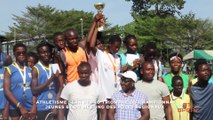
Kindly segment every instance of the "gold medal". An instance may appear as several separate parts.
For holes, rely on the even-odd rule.
[[[47,99],[52,99],[53,98],[53,94],[50,92],[49,92],[47,97],[49,98]]]

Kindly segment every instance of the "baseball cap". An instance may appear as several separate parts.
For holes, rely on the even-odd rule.
[[[127,71],[123,73],[120,73],[119,76],[122,77],[129,78],[132,79],[135,83],[137,80],[137,76],[135,72],[131,71]]]

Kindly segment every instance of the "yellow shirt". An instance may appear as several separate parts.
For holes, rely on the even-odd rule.
[[[179,97],[174,96],[172,92],[170,95],[170,98],[172,110],[173,120],[189,120],[190,118],[191,105],[190,98],[188,94],[184,93]]]

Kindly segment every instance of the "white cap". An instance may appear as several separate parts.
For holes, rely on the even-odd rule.
[[[123,73],[120,73],[119,76],[122,77],[122,76],[126,78],[129,78],[136,82],[137,80],[137,76],[135,72],[131,71],[127,71]]]

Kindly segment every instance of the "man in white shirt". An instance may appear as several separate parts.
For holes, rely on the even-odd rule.
[[[103,105],[104,100],[106,100],[102,91],[95,82],[91,81],[90,80],[91,71],[91,67],[89,63],[85,62],[81,62],[79,66],[78,67],[78,72],[80,79],[67,84],[62,91],[61,96],[60,96],[62,101],[59,102],[64,103],[68,102],[69,110],[67,118],[67,120],[97,120],[97,108]],[[106,110],[103,108],[104,109],[100,109],[101,119],[101,120],[105,120],[106,116]],[[60,120],[63,119],[63,110],[60,110],[59,117]]]

